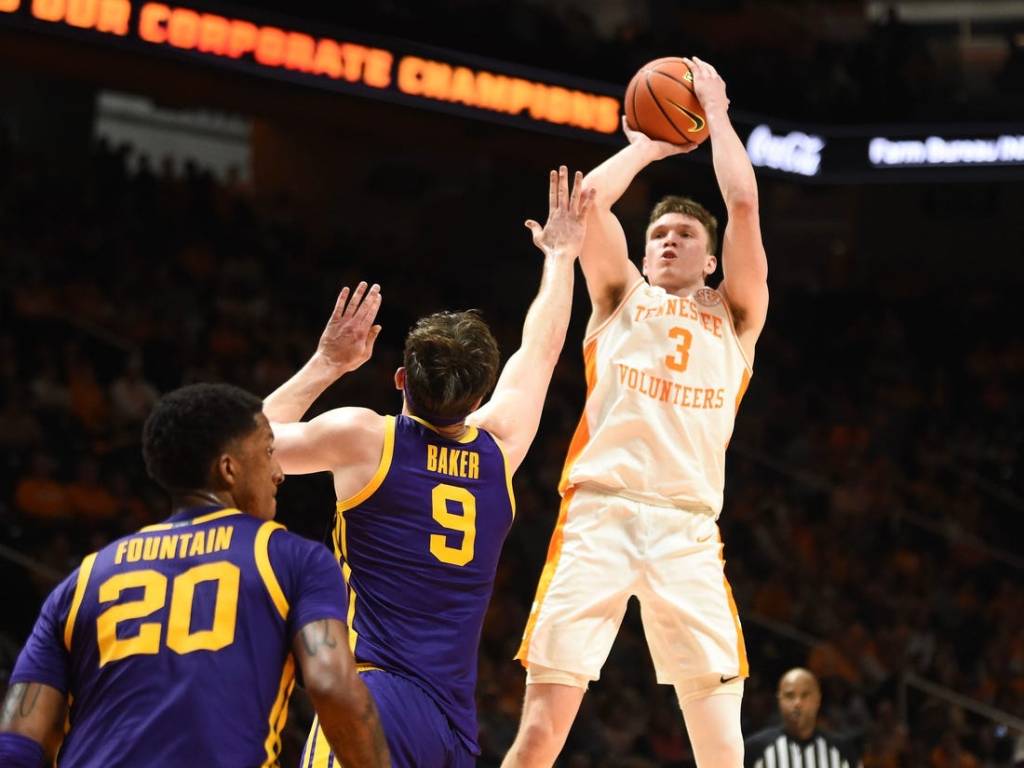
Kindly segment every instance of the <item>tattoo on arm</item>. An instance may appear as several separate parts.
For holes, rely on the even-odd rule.
[[[37,683],[18,683],[11,687],[4,702],[0,723],[7,725],[18,719],[28,718],[33,712],[38,702],[41,686]]]
[[[61,742],[64,732],[67,704],[66,697],[61,692],[41,683],[29,682],[15,684],[9,688],[0,711],[0,730],[14,732],[28,737],[42,744],[48,759],[52,760]]]
[[[337,648],[337,640],[331,633],[328,620],[319,620],[311,623],[303,627],[300,632],[304,648],[308,656],[316,656],[321,647],[332,649]]]

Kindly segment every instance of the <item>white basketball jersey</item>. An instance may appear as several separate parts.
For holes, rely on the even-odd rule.
[[[741,348],[724,297],[707,286],[686,297],[673,296],[640,280],[610,317],[584,340],[587,392],[584,412],[571,443],[560,487],[562,493],[572,486],[584,485],[649,502],[720,514],[723,499],[725,452],[733,430],[736,412],[753,371]]]

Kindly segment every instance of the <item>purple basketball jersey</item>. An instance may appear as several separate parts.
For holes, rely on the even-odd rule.
[[[479,754],[475,700],[479,644],[483,621],[493,588],[499,556],[515,512],[510,475],[502,451],[491,434],[471,426],[460,440],[445,438],[425,422],[410,416],[388,418],[383,456],[375,477],[358,495],[338,503],[337,547],[349,589],[350,640],[357,662],[411,678],[433,698],[469,750]]]
[[[70,723],[57,763],[90,768],[122,766],[276,766],[296,670],[290,648],[295,633],[308,622],[331,618],[345,621],[345,592],[338,565],[325,547],[284,531],[283,526],[228,509],[186,512],[119,540],[93,554],[50,595],[11,676],[11,682],[42,682],[71,696]]]

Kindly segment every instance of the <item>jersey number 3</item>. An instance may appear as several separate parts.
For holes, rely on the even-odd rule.
[[[231,562],[221,561],[195,566],[176,576],[171,584],[171,598],[167,621],[166,647],[179,654],[185,654],[200,650],[218,651],[234,642],[240,578],[239,568]],[[142,588],[142,597],[112,606],[98,615],[96,625],[100,668],[109,662],[135,655],[151,655],[159,653],[162,629],[160,621],[139,623],[137,632],[129,637],[118,637],[118,625],[128,620],[144,618],[165,606],[167,597],[168,578],[156,570],[144,569],[114,575],[99,586],[99,600],[101,604],[116,601],[124,590]],[[208,629],[191,631],[192,610],[196,587],[203,582],[216,582],[216,596],[212,626]]]
[[[665,361],[666,366],[670,369],[681,373],[687,369],[689,360],[689,351],[692,340],[692,334],[687,329],[677,326],[670,329],[668,336],[672,339],[679,339],[675,349],[675,354],[666,356]]]
[[[430,535],[430,552],[439,562],[459,566],[465,566],[473,559],[476,533],[476,499],[467,489],[442,483],[432,489],[432,516],[444,528],[462,534],[460,546],[450,546],[448,535],[434,534]],[[461,507],[462,513],[457,515],[449,511],[449,502],[453,502]]]

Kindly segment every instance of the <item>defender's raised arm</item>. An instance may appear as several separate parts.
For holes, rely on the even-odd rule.
[[[553,371],[563,348],[571,312],[575,262],[581,251],[594,192],[584,188],[582,173],[576,172],[571,194],[568,185],[568,170],[563,165],[558,172],[551,171],[549,183],[549,215],[544,227],[532,220],[525,222],[533,235],[533,243],[545,254],[540,288],[525,318],[521,346],[510,358],[502,371],[490,401],[469,417],[468,422],[485,428],[501,442],[513,473],[523,460],[536,433]]]

